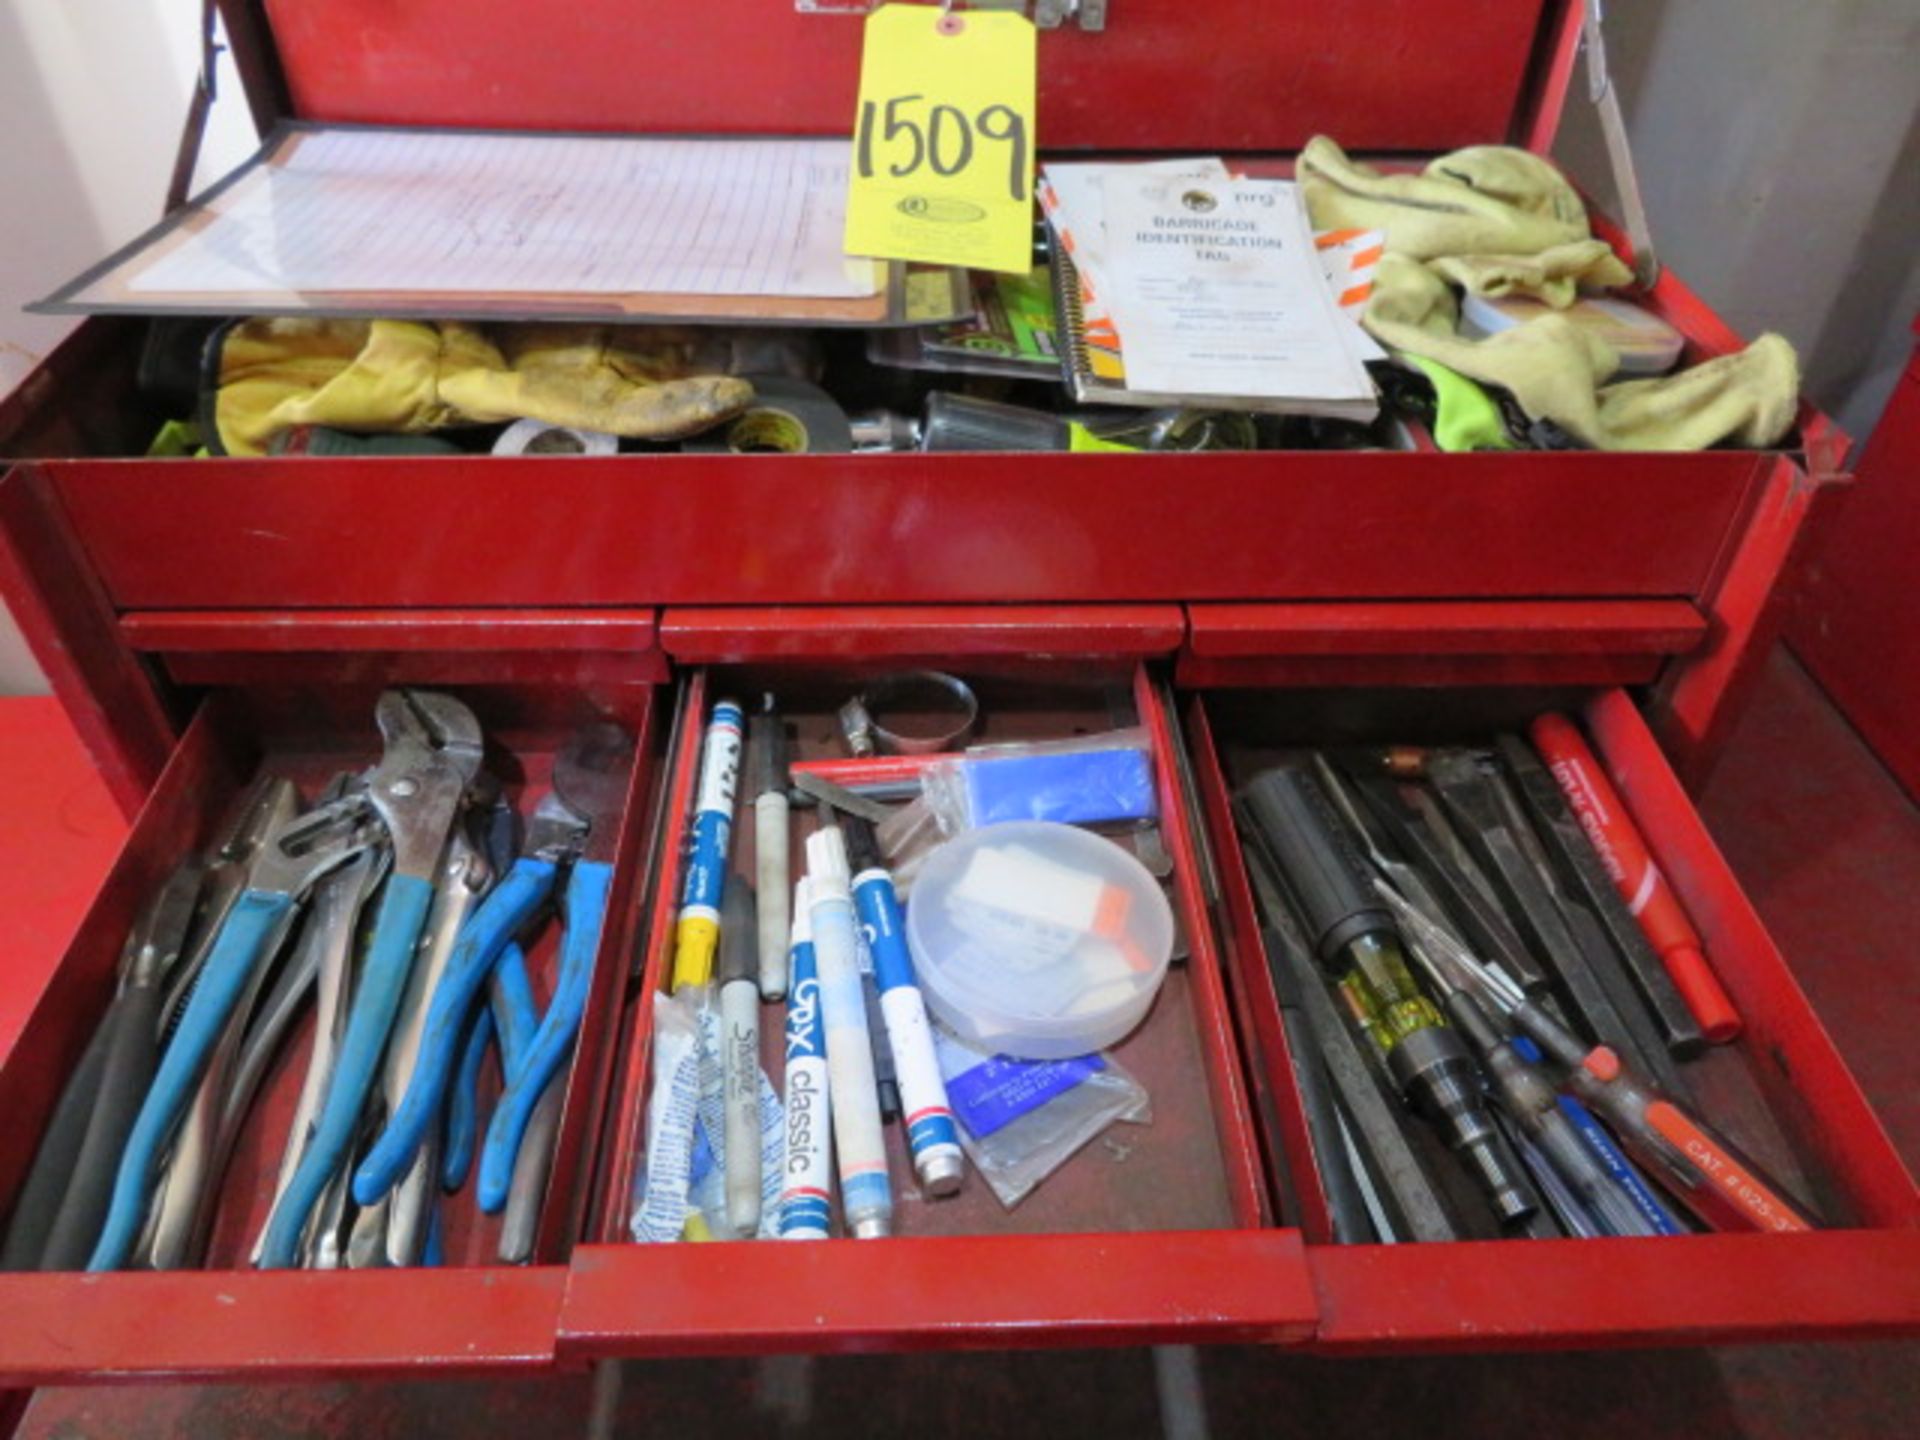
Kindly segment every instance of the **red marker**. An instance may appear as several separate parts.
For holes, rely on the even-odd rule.
[[[1538,717],[1530,727],[1531,739],[1559,785],[1627,905],[1642,928],[1709,1042],[1725,1043],[1741,1030],[1740,1018],[1706,960],[1700,938],[1652,858],[1627,809],[1577,728],[1561,714],[1549,713]]]

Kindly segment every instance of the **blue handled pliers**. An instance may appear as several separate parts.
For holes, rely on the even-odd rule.
[[[158,1161],[200,1083],[200,1077],[258,967],[274,952],[297,908],[316,881],[378,840],[379,827],[360,796],[347,797],[298,815],[292,786],[274,792],[280,807],[251,863],[245,885],[225,919],[161,1060],[122,1150],[104,1222],[87,1265],[90,1271],[109,1271],[125,1267],[145,1219]]]
[[[526,968],[524,952],[517,942],[509,942],[502,950],[491,977],[489,1003],[476,1005],[462,1044],[459,1061],[448,1099],[441,1177],[442,1189],[451,1195],[463,1187],[470,1172],[477,1145],[479,1076],[489,1048],[498,1048],[502,1084],[518,1071],[525,1048],[538,1025],[540,1013]]]
[[[559,905],[564,927],[554,994],[528,1037],[519,1039],[534,1006],[522,966],[509,959],[509,972],[497,991],[492,1026],[501,1033],[505,1085],[482,1151],[477,1203],[484,1213],[497,1213],[505,1206],[517,1153],[536,1106],[570,1052],[585,1006],[611,885],[616,824],[633,742],[618,726],[596,725],[570,745],[555,762],[555,788],[537,805],[522,852],[465,927],[431,1000],[418,1062],[401,1102],[354,1175],[353,1198],[363,1206],[377,1203],[405,1173],[441,1111],[450,1082],[466,1057],[479,1064],[466,1024],[480,993],[529,922],[553,900],[562,868],[570,872]]]
[[[451,696],[427,691],[393,690],[381,695],[375,714],[385,745],[382,761],[369,778],[365,797],[387,829],[394,852],[367,955],[355,982],[353,997],[327,1091],[306,1149],[269,1219],[258,1262],[262,1268],[285,1268],[296,1264],[302,1233],[329,1180],[346,1160],[389,1041],[430,909],[436,874],[464,794],[479,771],[483,748],[479,724],[469,708]]]

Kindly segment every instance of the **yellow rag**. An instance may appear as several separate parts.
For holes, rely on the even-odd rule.
[[[297,425],[321,425],[362,432],[413,433],[531,417],[552,424],[665,441],[696,433],[742,411],[753,398],[751,383],[725,375],[726,347],[694,328],[527,324],[482,327],[454,322],[306,318],[242,320],[223,339],[215,417],[223,445],[230,455],[264,455],[275,434]]]
[[[1419,174],[1386,174],[1352,160],[1333,141],[1317,136],[1303,149],[1297,169],[1315,229],[1363,228],[1384,230],[1387,242],[1362,324],[1384,345],[1509,390],[1529,417],[1552,420],[1587,445],[1610,450],[1695,450],[1727,441],[1756,449],[1777,443],[1792,428],[1800,383],[1794,350],[1781,336],[1765,335],[1744,350],[1666,377],[1608,384],[1620,362],[1611,347],[1556,314],[1545,314],[1482,340],[1458,335],[1458,304],[1450,284],[1490,296],[1527,295],[1564,309],[1584,290],[1630,284],[1632,273],[1589,229],[1585,208],[1573,188],[1548,161],[1527,151],[1495,146],[1473,147],[1437,158]]]
[[[1776,335],[1763,336],[1741,352],[1712,360],[1672,376],[1607,384],[1618,368],[1618,354],[1591,332],[1556,314],[1546,314],[1479,341],[1457,334],[1458,305],[1453,292],[1432,267],[1401,255],[1382,256],[1365,319],[1366,328],[1387,347],[1433,360],[1474,379],[1509,390],[1529,417],[1552,419],[1581,441],[1604,450],[1697,450],[1728,439],[1754,449],[1775,443],[1792,425],[1797,402],[1798,370],[1792,346]]]
[[[1420,174],[1387,174],[1350,159],[1332,139],[1315,136],[1301,152],[1296,172],[1316,230],[1354,228],[1385,231],[1387,251],[1423,260],[1470,256],[1497,259],[1510,265],[1556,257],[1549,279],[1581,279],[1596,287],[1629,283],[1632,272],[1591,235],[1586,209],[1576,191],[1550,162],[1527,151],[1501,146],[1470,147],[1436,159]],[[1517,279],[1506,276],[1510,294]]]

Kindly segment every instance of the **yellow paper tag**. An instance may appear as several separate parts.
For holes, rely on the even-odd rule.
[[[1027,274],[1032,265],[1033,116],[1036,84],[1035,28],[1023,14],[1006,11],[942,11],[932,6],[892,4],[873,12],[866,24],[845,237],[848,254]]]

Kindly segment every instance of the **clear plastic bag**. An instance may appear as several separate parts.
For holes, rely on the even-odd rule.
[[[963,1146],[972,1164],[1007,1209],[1015,1208],[1038,1185],[1116,1121],[1145,1124],[1151,1121],[1150,1097],[1144,1087],[1108,1054],[1094,1054],[1069,1060],[1031,1061],[982,1054],[936,1025],[936,1050]]]
[[[646,1122],[646,1144],[641,1170],[636,1179],[629,1228],[634,1241],[659,1243],[726,1233],[722,1103],[717,1014],[699,990],[681,994],[654,994],[653,1084]],[[785,1144],[784,1113],[780,1098],[763,1070],[758,1075],[762,1152],[762,1203],[758,1239],[775,1236]]]
[[[651,1098],[646,1118],[646,1140],[643,1164],[635,1182],[629,1226],[633,1240],[640,1242],[669,1242],[681,1239],[690,1209],[688,1197],[693,1166],[701,1082],[701,1020],[696,994],[671,995],[657,992],[652,998],[654,1009]]]
[[[895,809],[877,827],[876,840],[889,866],[897,895],[905,903],[924,860],[946,839],[935,814],[922,795]]]
[[[943,832],[949,836],[1004,821],[1043,820],[1082,825],[1150,822],[1158,815],[1150,737],[1137,727],[1067,740],[974,748],[963,757],[931,763],[922,773],[922,791]]]

